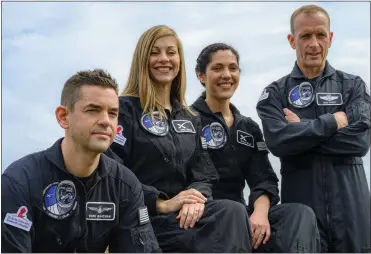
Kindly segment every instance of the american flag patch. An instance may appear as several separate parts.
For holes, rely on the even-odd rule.
[[[142,225],[148,223],[150,221],[149,218],[148,211],[147,207],[143,207],[138,209],[139,220],[139,224]]]
[[[207,143],[205,138],[201,136],[201,145],[203,149],[207,149]]]

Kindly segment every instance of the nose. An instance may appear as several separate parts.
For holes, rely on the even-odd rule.
[[[231,74],[228,68],[225,68],[221,73],[222,80],[223,79],[230,79],[231,78]]]
[[[167,54],[165,53],[167,52],[161,52],[159,55],[159,61],[161,62],[165,62],[169,61],[169,58]]]
[[[309,46],[312,47],[318,47],[319,45],[318,40],[316,36],[311,36],[311,38]]]
[[[99,118],[98,124],[103,127],[107,127],[109,126],[111,121],[110,122],[110,117],[108,112],[103,112],[101,115],[100,120]]]

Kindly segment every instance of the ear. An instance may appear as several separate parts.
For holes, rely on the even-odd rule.
[[[197,74],[198,79],[205,85],[206,83],[206,78],[205,73],[199,72]]]
[[[58,106],[55,111],[56,118],[59,125],[64,129],[68,129],[69,125],[68,119],[68,115],[70,112],[67,107],[63,106]]]
[[[290,34],[288,34],[287,37],[289,43],[292,48],[292,49],[296,49],[295,40],[294,39],[294,35]]]
[[[331,47],[332,43],[332,41],[334,33],[332,32],[330,32],[329,41],[329,49]]]

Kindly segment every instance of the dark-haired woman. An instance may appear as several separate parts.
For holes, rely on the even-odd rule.
[[[249,213],[252,231],[253,245],[254,250],[258,252],[319,252],[319,237],[315,215],[311,208],[301,204],[286,204],[276,205],[279,201],[278,186],[278,179],[272,168],[268,158],[268,151],[264,141],[262,133],[257,123],[250,118],[242,115],[230,101],[239,84],[240,77],[239,54],[233,47],[222,43],[215,43],[204,48],[197,59],[196,70],[197,77],[205,88],[205,93],[191,106],[201,114],[203,132],[211,159],[218,171],[220,180],[213,188],[213,198],[218,199],[229,199],[246,205],[243,193],[246,180],[251,191],[247,208]]]

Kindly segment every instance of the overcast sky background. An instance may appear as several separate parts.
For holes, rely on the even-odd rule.
[[[240,85],[232,100],[242,113],[251,117],[260,124],[255,108],[256,103],[264,87],[273,81],[289,73],[294,65],[295,53],[290,47],[286,38],[289,31],[289,19],[292,12],[306,2],[206,2],[202,3],[190,2],[154,2],[150,3],[120,2],[103,3],[94,2],[2,2],[2,171],[6,168],[11,162],[27,154],[48,148],[64,133],[55,120],[54,111],[59,104],[62,87],[66,80],[77,71],[98,68],[106,69],[116,78],[120,85],[120,91],[124,88],[135,46],[141,34],[147,29],[155,25],[164,24],[174,28],[182,40],[185,52],[187,76],[187,101],[190,105],[202,92],[202,88],[194,73],[195,61],[202,48],[211,43],[224,42],[232,45],[239,51],[241,58],[240,66],[242,70]],[[334,33],[333,45],[330,49],[328,59],[333,67],[362,77],[365,82],[370,86],[370,4],[365,2],[352,3],[348,2],[318,2],[329,12],[331,19],[331,29]],[[364,159],[367,177],[370,183],[370,153]],[[272,165],[279,176],[279,160],[271,155]]]

